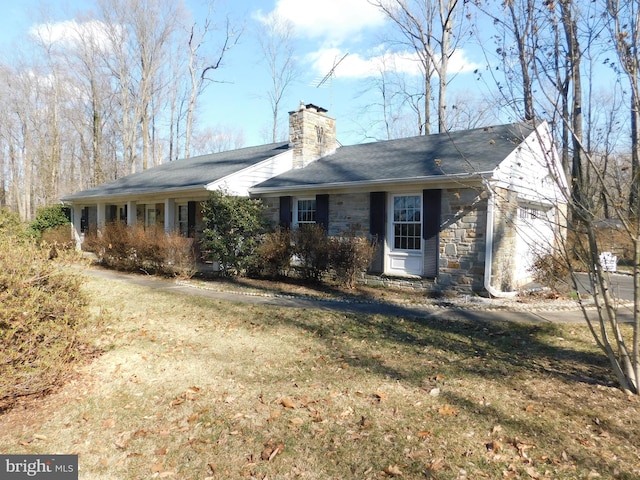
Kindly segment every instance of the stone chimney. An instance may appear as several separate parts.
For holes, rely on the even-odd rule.
[[[294,155],[293,164],[294,168],[301,168],[324,156],[334,153],[337,147],[335,119],[326,115],[327,110],[312,104],[306,104],[301,103],[297,111],[289,112],[290,141],[294,149]]]

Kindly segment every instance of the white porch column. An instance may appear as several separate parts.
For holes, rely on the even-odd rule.
[[[137,221],[137,202],[135,201],[128,201],[127,204],[127,225],[131,226],[136,225]]]
[[[82,213],[82,207],[78,205],[74,204],[72,208],[72,219],[71,234],[77,250],[81,250],[81,246],[83,239],[84,235],[81,231]]]
[[[164,204],[164,230],[166,234],[170,233],[176,229],[176,212],[175,199],[167,198]]]
[[[97,226],[98,230],[102,229],[105,226],[106,222],[106,204],[104,203],[98,203],[97,206]]]

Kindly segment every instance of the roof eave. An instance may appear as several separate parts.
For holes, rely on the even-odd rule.
[[[414,184],[418,183],[433,186],[440,183],[443,186],[460,185],[461,182],[479,182],[493,176],[493,171],[483,172],[456,174],[441,176],[428,176],[397,179],[386,179],[346,182],[337,182],[305,185],[301,184],[283,187],[272,187],[252,188],[248,189],[251,195],[265,195],[281,193],[287,193],[297,191],[351,189],[360,188],[375,187],[383,185],[394,186],[401,186]]]
[[[111,203],[117,203],[127,199],[161,195],[167,193],[187,193],[191,191],[194,193],[201,193],[206,191],[204,184],[196,187],[191,186],[187,187],[182,187],[166,188],[161,190],[157,190],[145,192],[134,192],[122,194],[113,194],[105,195],[87,196],[71,198],[73,196],[61,197],[60,201],[64,203],[80,203],[84,202],[99,203],[108,201]]]

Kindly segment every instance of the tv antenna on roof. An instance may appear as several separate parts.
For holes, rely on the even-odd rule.
[[[324,86],[328,81],[330,86],[330,110],[332,110],[333,97],[332,80],[335,75],[335,71],[338,66],[349,54],[348,52],[337,61],[336,62],[337,56],[334,61],[333,65],[329,72],[317,83],[316,88]]]

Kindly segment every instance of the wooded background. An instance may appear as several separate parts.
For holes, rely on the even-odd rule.
[[[98,0],[91,12],[67,25],[64,39],[46,22],[32,33],[17,56],[0,64],[0,205],[19,212],[23,219],[31,219],[39,206],[56,203],[60,196],[175,159],[243,146],[242,132],[216,131],[198,124],[197,112],[205,88],[216,90],[217,73],[242,37],[264,55],[263,68],[254,72],[269,79],[263,102],[270,103],[272,128],[266,141],[281,140],[282,108],[292,106],[286,92],[299,75],[294,31],[289,21],[273,17],[236,24],[213,2],[207,16],[193,19],[181,3],[173,0]],[[575,201],[591,216],[606,217],[636,216],[640,184],[638,116],[639,16],[637,0],[553,1],[369,0],[384,12],[390,24],[384,42],[390,50],[413,52],[419,63],[419,75],[405,73],[393,65],[394,56],[380,62],[379,74],[364,81],[362,89],[376,96],[362,108],[372,120],[362,127],[362,140],[398,138],[528,119],[547,120],[552,125]],[[450,71],[450,58],[460,50],[480,52],[482,66],[473,73],[474,85],[458,88],[459,77]]]

